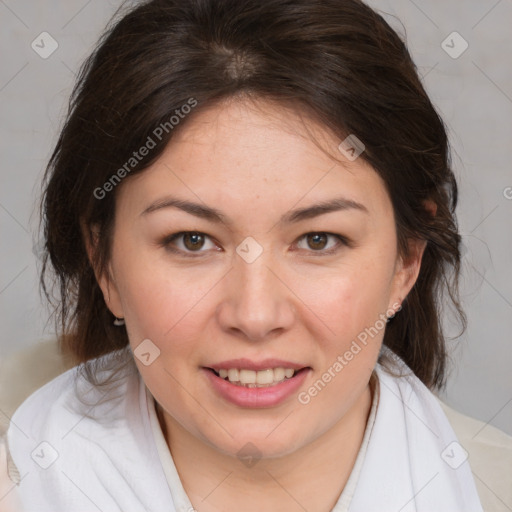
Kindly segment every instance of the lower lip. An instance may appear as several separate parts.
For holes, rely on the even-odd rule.
[[[309,368],[303,369],[294,376],[279,383],[271,386],[258,388],[250,388],[233,384],[228,381],[221,378],[212,371],[206,368],[202,368],[213,388],[218,394],[228,401],[240,407],[259,408],[270,407],[275,406],[283,402],[298,390],[304,382],[310,370]]]

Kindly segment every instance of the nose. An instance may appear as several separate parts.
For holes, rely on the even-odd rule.
[[[272,259],[269,251],[264,251],[255,261],[248,263],[242,257],[235,255],[232,269],[226,277],[223,298],[217,309],[217,316],[219,324],[224,331],[250,341],[259,341],[268,339],[283,333],[289,329],[295,320],[294,294],[290,289],[282,270]]]

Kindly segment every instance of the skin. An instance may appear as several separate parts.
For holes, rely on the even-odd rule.
[[[334,506],[350,474],[364,434],[372,397],[369,380],[381,346],[384,328],[306,405],[299,403],[296,393],[278,406],[253,409],[238,407],[217,396],[200,368],[240,356],[255,360],[274,356],[312,368],[300,392],[308,389],[350,346],[357,335],[402,301],[416,282],[425,244],[411,241],[411,256],[406,262],[399,258],[392,204],[381,177],[360,157],[351,163],[337,148],[341,141],[311,119],[305,124],[295,111],[264,101],[231,100],[197,113],[172,140],[161,157],[144,172],[126,179],[118,189],[111,261],[107,273],[97,276],[110,311],[125,320],[132,350],[148,337],[161,353],[149,367],[135,359],[143,379],[159,405],[162,427],[182,482],[195,509],[201,512],[246,510],[329,511]],[[367,211],[349,209],[332,212],[291,224],[279,224],[279,218],[291,210],[341,196],[361,203]],[[229,221],[217,224],[169,206],[143,215],[148,206],[170,195],[219,209]],[[238,245],[250,235],[264,250],[254,262],[248,263],[235,252]],[[183,231],[198,231],[207,235],[203,242],[188,242],[182,237],[165,247],[162,241],[167,235]],[[248,468],[237,456],[237,452],[250,441],[262,455],[256,464]],[[308,241],[307,233],[337,233],[349,239],[348,247],[332,236]],[[324,252],[339,247],[332,255]],[[171,253],[172,246],[182,254]]]

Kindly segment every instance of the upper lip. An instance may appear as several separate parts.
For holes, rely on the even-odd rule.
[[[256,361],[244,358],[237,359],[232,359],[213,364],[207,367],[216,371],[223,369],[247,369],[255,371],[265,370],[266,369],[282,367],[283,368],[289,368],[297,370],[307,367],[308,366],[298,363],[272,358]]]

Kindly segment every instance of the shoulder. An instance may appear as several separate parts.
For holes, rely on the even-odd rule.
[[[92,496],[97,506],[105,511],[140,510],[155,510],[161,507],[161,496],[147,495],[148,479],[158,482],[161,476],[156,463],[158,455],[151,434],[145,385],[129,353],[124,351],[93,360],[94,374],[99,382],[91,383],[80,367],[72,368],[54,379],[28,397],[14,413],[7,434],[9,476],[16,484],[26,511],[51,512],[71,510],[82,511],[90,510]]]
[[[8,433],[12,433],[13,428],[21,429],[25,426],[28,434],[37,430],[53,416],[55,409],[70,401],[74,393],[73,387],[76,379],[79,377],[78,371],[78,367],[74,367],[53,379],[26,398],[16,410],[11,420]]]
[[[483,422],[462,414],[451,408],[421,382],[400,358],[385,347],[382,352],[386,354],[386,366],[378,364],[376,368],[381,383],[392,401],[398,397],[403,404],[405,414],[412,413],[411,419],[420,427],[425,426],[424,431],[432,431],[445,446],[441,453],[445,458],[456,457],[462,461],[468,461],[478,494],[485,510],[502,510],[505,503],[512,510],[512,437],[501,431]],[[414,428],[409,433],[415,436]]]
[[[36,436],[51,427],[60,433],[71,426],[76,419],[87,418],[98,416],[105,420],[115,420],[117,409],[121,402],[129,396],[128,390],[136,391],[134,386],[138,386],[138,373],[127,357],[126,351],[122,350],[106,355],[89,362],[88,366],[94,368],[94,373],[99,382],[93,383],[87,379],[85,370],[86,366],[76,366],[64,372],[31,394],[16,410],[12,418],[9,432],[23,430],[27,436]]]
[[[485,510],[505,510],[504,505],[512,510],[512,437],[489,424],[463,414],[450,407],[439,399],[440,404],[468,457],[475,480],[476,486]]]
[[[7,433],[7,441],[8,455],[22,476],[35,462],[42,467],[49,467],[60,455],[62,450],[70,451],[70,446],[93,439],[103,431],[111,429],[126,421],[127,401],[136,407],[139,401],[139,382],[138,373],[134,367],[124,363],[125,353],[111,353],[88,363],[97,370],[96,376],[105,384],[99,385],[90,382],[86,377],[83,366],[74,367],[61,374],[31,394],[16,410],[11,419]]]

